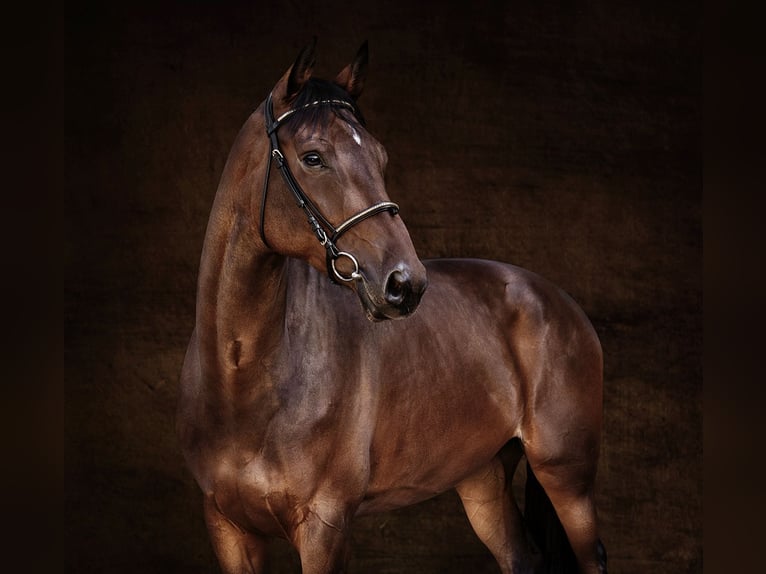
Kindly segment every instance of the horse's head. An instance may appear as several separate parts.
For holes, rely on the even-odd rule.
[[[387,158],[386,150],[367,130],[356,102],[363,88],[367,64],[367,46],[365,42],[352,63],[341,71],[333,82],[311,77],[314,60],[314,44],[305,48],[275,87],[263,107],[266,131],[271,147],[271,177],[267,170],[260,206],[261,237],[268,248],[282,254],[302,259],[330,276],[331,280],[355,290],[369,318],[375,320],[403,317],[415,311],[427,284],[426,271],[416,254],[408,232],[398,213],[398,206],[388,199],[384,180]]]

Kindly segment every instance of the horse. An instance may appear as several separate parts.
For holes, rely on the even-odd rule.
[[[348,537],[354,517],[405,507],[455,488],[473,529],[505,573],[531,572],[552,562],[547,556],[569,557],[579,573],[606,573],[606,553],[599,537],[594,491],[602,423],[602,351],[597,335],[581,308],[563,291],[535,273],[503,262],[474,259],[419,259],[396,204],[385,193],[386,150],[368,130],[358,104],[369,66],[367,42],[332,81],[313,76],[316,40],[303,49],[266,98],[245,121],[232,146],[212,206],[201,255],[196,296],[196,320],[182,367],[176,427],[186,465],[201,489],[208,535],[223,573],[262,573],[269,539],[283,537],[298,551],[303,574],[343,572],[348,561]],[[527,466],[525,517],[514,500],[511,481],[523,456]],[[561,553],[554,547],[556,527],[565,546]]]

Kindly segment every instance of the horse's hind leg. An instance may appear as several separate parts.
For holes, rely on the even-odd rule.
[[[204,503],[205,518],[211,542],[223,574],[260,574],[265,571],[266,543],[264,539],[243,531],[223,515],[218,508],[213,496],[207,496]]]
[[[534,475],[549,498],[563,527],[582,574],[606,574],[606,554],[598,535],[596,510],[593,489],[596,458],[584,459],[577,462],[569,460],[565,463],[556,463],[555,458],[541,457],[538,450],[527,447],[526,454]]]
[[[497,561],[504,574],[525,574],[534,572],[531,552],[528,545],[522,518],[513,496],[511,485],[513,474],[522,454],[518,444],[510,442],[503,453],[503,461],[499,456],[457,485],[456,490],[461,499],[470,523],[480,540],[486,545]]]

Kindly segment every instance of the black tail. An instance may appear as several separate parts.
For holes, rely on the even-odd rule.
[[[525,522],[534,541],[543,555],[543,574],[577,574],[579,570],[574,554],[563,527],[549,498],[535,476],[528,462],[526,468],[527,475],[525,487]]]

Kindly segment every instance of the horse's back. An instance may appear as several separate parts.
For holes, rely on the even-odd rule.
[[[523,404],[514,414],[519,420],[516,433],[523,443],[528,454],[551,465],[581,465],[586,461],[589,472],[595,470],[602,420],[603,357],[597,334],[581,307],[562,289],[537,274],[516,266],[492,261],[444,259],[428,262],[427,269],[435,285],[461,286],[465,297],[475,301],[480,329],[495,329],[501,331],[507,346],[507,359],[512,366],[513,398]],[[480,318],[489,315],[486,321]]]
[[[480,259],[443,258],[424,261],[429,277],[429,293],[443,291],[435,305],[441,305],[445,296],[451,296],[462,306],[471,307],[479,318],[488,311],[492,313],[491,324],[502,330],[507,330],[509,319],[517,326],[518,319],[524,321],[529,329],[549,330],[552,326],[560,330],[571,330],[585,339],[590,339],[588,343],[598,345],[598,339],[592,325],[579,305],[562,289],[543,277],[527,269],[503,262]]]
[[[600,342],[594,328],[581,307],[564,290],[538,274],[523,268],[502,262],[477,259],[437,259],[426,262],[431,289],[441,295],[433,305],[432,313],[437,313],[447,297],[454,298],[453,306],[473,310],[474,328],[489,335],[501,337],[519,365],[528,365],[528,385],[540,387],[553,384],[589,386],[596,385],[596,389],[582,388],[583,393],[600,392],[602,357]]]

